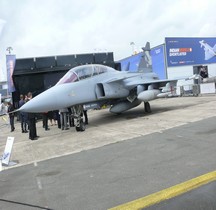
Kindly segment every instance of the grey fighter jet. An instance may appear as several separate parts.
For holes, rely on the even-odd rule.
[[[134,73],[134,72],[119,71],[107,66],[95,64],[79,66],[71,69],[62,77],[56,85],[45,91],[32,99],[21,107],[18,111],[37,113],[46,112],[52,110],[58,110],[64,108],[72,108],[74,115],[82,116],[82,110],[79,106],[84,106],[88,109],[93,108],[97,108],[106,105],[110,105],[110,112],[118,114],[128,110],[137,106],[144,102],[144,110],[147,112],[151,112],[149,101],[159,98],[168,96],[172,94],[178,80],[160,80],[156,74],[152,70],[152,65],[150,57],[150,45],[148,42],[143,49],[143,56],[139,65],[138,72]],[[76,127],[80,130],[80,126],[82,127],[82,122],[78,116],[79,120]]]
[[[201,48],[204,47],[205,55],[205,60],[208,60],[213,57],[216,56],[216,43],[213,48],[209,45],[203,40],[198,42],[201,44]]]

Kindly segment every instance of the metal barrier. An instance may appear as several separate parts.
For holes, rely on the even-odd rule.
[[[179,93],[180,91],[179,95],[182,96],[197,96],[201,94],[214,94],[216,93],[215,84],[216,83],[199,83],[201,84],[196,84],[186,85],[180,86]]]
[[[196,84],[191,84],[193,85],[186,85],[180,86],[180,96],[198,96],[200,93],[200,85]]]

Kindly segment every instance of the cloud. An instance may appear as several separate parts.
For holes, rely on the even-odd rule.
[[[5,20],[1,19],[0,20],[0,36],[1,38],[1,34],[3,29],[6,22]]]
[[[62,1],[58,0],[30,0],[32,1],[24,0],[18,2],[10,0],[2,0],[0,4],[0,18],[4,19],[7,23],[4,28],[1,38],[0,49],[0,56],[8,46],[12,46],[18,58],[81,53],[90,53],[96,50],[101,50],[114,52],[114,56],[116,60],[129,56],[132,53],[130,43],[132,40],[138,48],[144,46],[146,41],[150,41],[152,46],[156,46],[164,42],[165,37],[174,37],[211,36],[215,36],[216,32],[214,13],[215,15],[216,2],[213,0],[200,1],[202,0],[178,0],[174,1],[170,0],[159,1],[155,0],[137,0],[126,2],[122,0],[109,0],[105,1],[95,0],[87,1],[81,0],[77,1],[73,0],[66,0]]]

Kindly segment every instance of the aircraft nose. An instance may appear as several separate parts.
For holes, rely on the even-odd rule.
[[[24,104],[19,110],[19,111],[26,112],[39,113],[46,112],[54,110],[59,110],[59,109],[67,107],[65,103],[64,104],[65,98],[65,97],[67,94],[67,88],[64,87],[60,85],[59,86],[55,86],[47,90],[33,98],[29,101]]]

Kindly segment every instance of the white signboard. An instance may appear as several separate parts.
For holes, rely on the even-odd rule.
[[[200,84],[200,92],[201,94],[210,93],[215,93],[215,83],[202,83],[204,84]]]
[[[9,162],[12,150],[14,139],[14,137],[8,137],[7,140],[3,156],[2,157],[2,164],[9,165]]]

